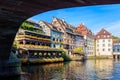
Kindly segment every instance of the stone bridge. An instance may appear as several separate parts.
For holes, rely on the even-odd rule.
[[[63,8],[71,7],[84,6],[98,5],[109,4],[116,4],[120,3],[120,0],[3,0],[5,1],[1,0],[0,1],[0,45],[1,43],[0,48],[0,64],[5,64],[2,66],[0,66],[0,71],[1,69],[1,67],[6,67],[8,62],[12,64],[13,62],[14,64],[14,60],[11,62],[9,61],[10,59],[10,55],[11,49],[16,33],[17,32],[19,27],[23,21],[37,14],[42,13],[47,11],[52,10]],[[11,57],[11,58],[15,58],[13,57]],[[5,69],[4,73],[6,71]]]

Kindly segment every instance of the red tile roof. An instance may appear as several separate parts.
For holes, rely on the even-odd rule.
[[[81,24],[78,26],[77,25],[77,30],[79,33],[80,31],[82,35],[84,35],[93,36],[93,35],[92,31],[88,29],[85,25]]]
[[[112,39],[112,37],[111,33],[110,33],[106,30],[105,29],[101,29],[97,34],[95,37],[97,39]]]

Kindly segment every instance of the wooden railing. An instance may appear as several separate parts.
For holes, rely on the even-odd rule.
[[[23,48],[43,48],[41,49],[46,48],[44,49],[49,48],[51,47],[47,46],[43,46],[37,45],[25,44],[26,45],[22,44],[17,45],[19,46],[17,47],[21,48],[25,47]]]
[[[46,38],[40,38],[35,36],[25,35],[18,35],[17,38],[27,38],[31,39],[40,40],[50,41],[50,39]]]

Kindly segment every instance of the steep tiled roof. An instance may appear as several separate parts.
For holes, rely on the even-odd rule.
[[[79,32],[79,29],[82,31],[88,30],[86,26],[81,23],[78,27],[77,25],[77,29]]]
[[[59,27],[57,27],[52,24],[48,23],[44,21],[41,21],[52,30],[54,30],[60,32],[62,31],[57,28]]]
[[[92,31],[87,28],[86,26],[81,23],[78,27],[77,25],[77,31],[81,32],[82,36],[83,35],[93,36],[93,35]]]
[[[50,23],[44,22],[45,24],[49,26],[50,25],[52,25],[52,28],[56,28],[54,29],[57,30],[61,32],[64,32],[67,33],[65,32],[76,35],[81,35],[82,37],[81,32],[78,32],[76,28],[73,26],[64,21],[64,19],[60,19],[55,17],[54,16],[51,24]],[[70,29],[71,32],[69,32]],[[68,31],[67,32],[67,30],[68,30]]]
[[[65,32],[65,29],[63,25],[61,20],[55,17],[53,17],[52,24],[54,27],[57,27],[57,29],[61,30],[62,33],[64,29]],[[57,20],[57,24],[56,26],[56,22]],[[54,22],[55,19],[55,24]],[[58,25],[59,23],[59,27]]]
[[[112,38],[111,34],[106,30],[105,29],[101,29],[97,34],[95,37],[97,39],[108,39]]]
[[[34,21],[29,19],[25,20],[33,23],[34,23],[38,24]]]
[[[42,22],[43,23],[51,29],[52,29],[52,26],[50,25],[51,24],[44,21],[41,21],[38,23]]]

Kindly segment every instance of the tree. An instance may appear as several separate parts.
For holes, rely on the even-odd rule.
[[[78,53],[83,52],[83,47],[81,45],[80,47],[74,48],[73,52],[74,50],[74,53]]]
[[[113,35],[112,38],[113,39],[119,39],[119,37]]]

